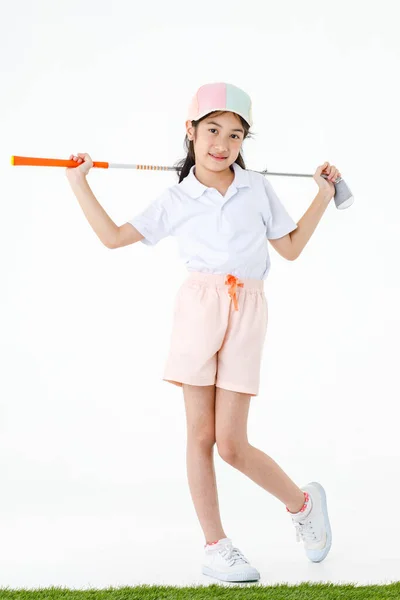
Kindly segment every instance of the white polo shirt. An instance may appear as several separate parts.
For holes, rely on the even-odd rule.
[[[203,185],[195,176],[195,166],[192,167],[188,175],[183,181],[168,188],[141,213],[128,221],[145,237],[141,241],[147,245],[154,245],[167,236],[176,236],[179,248],[179,253],[185,264],[188,271],[196,271],[218,274],[231,274],[239,278],[267,279],[270,268],[270,260],[267,240],[280,238],[296,229],[297,225],[287,212],[268,180],[260,173],[243,169],[237,163],[233,163],[235,177],[224,197],[214,188]]]

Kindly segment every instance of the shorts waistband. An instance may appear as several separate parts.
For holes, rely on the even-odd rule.
[[[234,283],[238,286],[244,289],[264,290],[264,280],[262,280],[251,278],[243,278],[228,274],[216,274],[193,271],[191,271],[188,276],[188,280],[201,282],[210,285],[223,288]]]

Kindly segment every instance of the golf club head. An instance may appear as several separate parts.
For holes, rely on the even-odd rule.
[[[334,201],[337,209],[342,210],[351,206],[354,202],[354,198],[350,189],[344,180],[340,177],[334,181],[335,190]],[[304,174],[284,173],[269,173],[267,168],[262,171],[258,171],[264,175],[277,175],[286,176],[309,177],[313,177],[313,175]],[[328,179],[327,175],[323,174],[322,177]]]
[[[334,201],[337,209],[341,210],[347,208],[353,204],[354,198],[351,191],[344,180],[342,178],[338,178],[334,183],[335,189]]]

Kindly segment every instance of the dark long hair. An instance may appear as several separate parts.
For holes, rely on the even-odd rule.
[[[189,173],[191,168],[195,163],[194,142],[188,138],[187,133],[184,140],[184,148],[187,152],[186,157],[176,162],[174,166],[178,172],[179,184]],[[208,114],[196,121],[192,121],[192,124],[195,130],[195,137],[198,126],[201,121],[210,116],[210,114],[217,115],[225,114],[227,111],[215,111]],[[246,121],[239,115],[236,115],[239,117],[244,130],[244,139],[253,137],[253,135],[250,131],[250,127]],[[246,169],[244,160],[241,152],[240,151],[237,158],[235,161],[238,165],[244,169]]]

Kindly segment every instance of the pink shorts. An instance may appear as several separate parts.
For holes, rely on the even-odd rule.
[[[259,393],[260,370],[262,355],[268,320],[268,309],[263,280],[237,278],[232,275],[225,275],[191,272],[178,291],[175,303],[170,351],[165,367],[163,380],[167,381],[181,387],[183,383],[199,386],[215,385],[222,388],[255,396]]]

